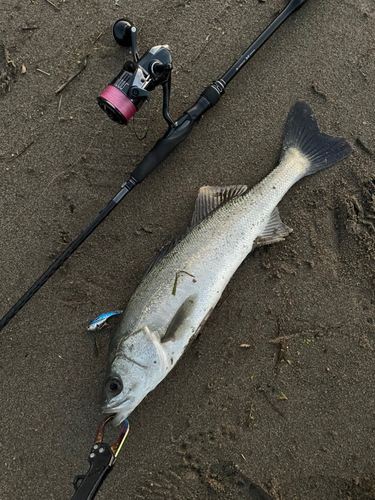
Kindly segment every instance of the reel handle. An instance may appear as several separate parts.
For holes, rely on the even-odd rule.
[[[131,21],[125,18],[121,18],[114,23],[112,30],[113,37],[116,42],[121,46],[126,47],[130,47],[132,51],[132,55],[135,62],[139,61],[139,56],[137,50],[136,28],[131,22]]]

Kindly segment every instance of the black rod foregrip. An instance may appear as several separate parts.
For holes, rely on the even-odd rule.
[[[188,137],[195,124],[203,114],[217,103],[224,89],[217,90],[214,83],[206,88],[194,105],[188,110],[184,114],[174,125],[170,127],[166,134],[156,142],[154,146],[137,166],[131,175],[138,183],[142,182],[145,178],[151,174],[155,168],[169,156],[174,150],[180,144]]]
[[[155,168],[169,156],[175,148],[187,138],[194,125],[194,121],[192,120],[186,115],[184,120],[181,126],[175,126],[170,129],[169,133],[157,141],[154,146],[146,155],[133,171],[131,175],[139,184],[141,182],[152,173]]]

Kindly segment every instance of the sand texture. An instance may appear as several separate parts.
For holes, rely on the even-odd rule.
[[[271,171],[278,161],[286,116],[297,99],[305,99],[311,106],[323,132],[348,139],[355,151],[348,159],[295,185],[279,205],[281,218],[294,232],[284,242],[255,250],[238,269],[202,332],[169,376],[146,398],[130,417],[131,431],[112,473],[97,496],[97,500],[151,499],[180,500],[232,499],[315,500],[375,499],[375,292],[375,2],[371,0],[310,0],[288,20],[232,81],[218,105],[204,116],[188,138],[144,183],[133,191],[1,333],[0,376],[0,499],[61,500],[72,498],[74,475],[87,472],[87,458],[102,414],[100,404],[109,329],[88,333],[87,324],[101,313],[124,307],[156,252],[189,224],[200,185],[255,184]],[[110,30],[115,19],[126,16],[137,25],[139,53],[155,45],[169,43],[174,61],[171,115],[175,120],[194,102],[205,86],[222,74],[274,18],[287,2],[280,0],[163,0],[109,1],[37,0],[0,0],[0,315],[4,314],[113,197],[133,169],[167,128],[161,116],[162,90],[156,90],[151,97],[149,134],[141,143],[134,135],[133,124],[124,128],[108,119],[95,100],[122,66],[127,52],[113,41]],[[148,123],[146,105],[136,116],[135,129],[142,136]],[[56,90],[82,67],[82,72],[57,95]],[[109,430],[108,440],[116,440],[118,431]]]

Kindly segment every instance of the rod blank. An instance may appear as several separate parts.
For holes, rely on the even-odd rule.
[[[208,86],[195,103],[167,132],[154,146],[135,169],[130,178],[121,188],[119,192],[86,228],[52,264],[3,317],[0,321],[0,332],[8,323],[46,282],[62,265],[112,211],[117,205],[135,186],[141,182],[181,143],[187,138],[199,118],[219,101],[225,87],[289,16],[308,0],[291,0],[284,10],[278,16],[241,56],[223,76],[220,80]]]

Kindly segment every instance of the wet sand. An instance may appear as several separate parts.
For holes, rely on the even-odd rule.
[[[304,499],[375,499],[375,373],[374,368],[375,330],[375,170],[374,53],[375,3],[369,0],[309,0],[267,43],[232,82],[219,104],[202,119],[185,143],[139,187],[133,191],[1,333],[0,384],[1,426],[0,499],[63,500],[73,496],[72,479],[87,470],[87,459],[101,416],[100,402],[109,329],[93,334],[86,330],[90,321],[101,313],[124,307],[156,252],[188,226],[200,185],[256,184],[276,165],[279,156],[285,119],[296,99],[305,99],[312,107],[323,132],[348,139],[355,151],[348,159],[294,186],[280,204],[281,219],[294,230],[285,242],[255,250],[239,268],[202,332],[172,372],[130,416],[131,431],[115,467],[96,499]],[[159,89],[152,94],[150,127],[146,140],[138,141],[131,125],[125,128],[107,119],[95,100],[123,64],[125,52],[111,38],[113,21],[126,15],[138,28],[138,49],[141,54],[153,45],[169,43],[174,63],[171,114],[176,119],[193,103],[205,86],[222,74],[285,5],[282,0],[196,1],[77,2],[54,0],[55,7],[46,1],[3,0],[0,7],[0,236],[0,316],[10,307],[109,201],[166,128],[161,115],[162,94]],[[146,106],[137,115],[135,126],[140,135],[146,130]],[[55,92],[88,58],[86,67],[59,95]],[[115,440],[117,431],[111,430],[107,439]]]

